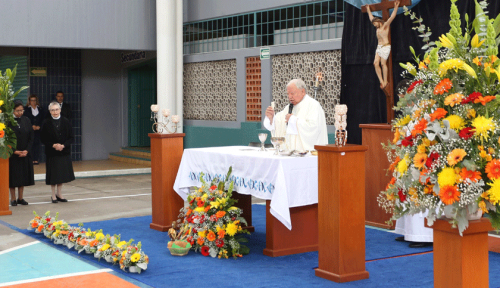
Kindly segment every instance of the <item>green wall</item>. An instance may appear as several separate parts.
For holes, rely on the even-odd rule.
[[[242,122],[240,128],[207,127],[197,126],[184,126],[184,132],[186,135],[184,139],[184,148],[216,147],[219,146],[230,146],[241,145],[246,146],[251,142],[260,142],[258,138],[258,133],[268,133],[268,137],[265,143],[270,143],[270,132],[261,128],[261,122]],[[335,134],[328,134],[328,140],[331,145],[335,142]]]

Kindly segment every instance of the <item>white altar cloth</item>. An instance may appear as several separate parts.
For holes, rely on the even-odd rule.
[[[185,149],[182,158],[174,185],[174,189],[185,201],[189,192],[189,188],[193,186],[200,186],[199,176],[203,171],[205,181],[209,182],[215,177],[225,177],[230,166],[232,166],[232,178],[235,190],[241,194],[251,195],[261,199],[271,200],[270,207],[271,214],[291,230],[292,226],[290,215],[290,208],[309,205],[318,203],[318,157],[309,155],[303,157],[283,156],[275,156],[272,151],[261,152],[256,148],[245,146],[229,146],[227,147],[218,147]]]

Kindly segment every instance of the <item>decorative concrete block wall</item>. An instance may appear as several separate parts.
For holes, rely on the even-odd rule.
[[[184,119],[195,120],[235,121],[237,117],[237,106],[236,81],[237,77],[236,70],[236,60],[233,59],[229,60],[192,63],[184,63],[184,84],[183,93],[184,101],[183,105],[184,113]]]
[[[325,112],[327,125],[334,125],[334,106],[339,103],[341,87],[341,50],[335,50],[333,51],[310,52],[293,54],[274,55],[272,58],[272,98],[276,104],[277,110],[281,111],[289,102],[286,91],[286,84],[291,80],[295,78],[300,78],[305,81],[307,88],[307,94],[314,98],[314,90],[312,89],[316,73],[321,72],[324,78],[320,82],[321,89],[318,93],[316,98],[322,106]]]

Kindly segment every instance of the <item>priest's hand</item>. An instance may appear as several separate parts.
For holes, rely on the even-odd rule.
[[[271,125],[273,122],[273,118],[275,113],[273,108],[270,105],[266,110],[265,115],[269,118]]]

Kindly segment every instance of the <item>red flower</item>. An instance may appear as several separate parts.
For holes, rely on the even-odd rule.
[[[210,188],[210,190],[216,190],[217,188],[217,186],[216,185],[212,185]]]
[[[192,236],[189,236],[189,238],[188,236],[186,240],[192,245],[194,244],[194,241]]]
[[[217,217],[214,213],[214,215],[210,216],[210,220],[213,222],[217,221]]]
[[[425,81],[421,80],[417,80],[419,81],[415,81],[408,87],[407,92],[408,93],[409,93],[417,86],[415,85],[421,84]]]
[[[461,104],[465,104],[470,102],[474,102],[474,100],[478,99],[478,98],[483,95],[479,92],[474,92],[472,93],[466,98],[462,100]]]
[[[402,145],[406,147],[408,146],[412,147],[414,145],[411,134],[410,136],[405,137],[401,142]]]
[[[204,201],[200,200],[197,202],[197,206],[199,207],[203,207],[205,203]]]
[[[440,155],[436,152],[432,152],[428,157],[426,161],[426,164],[425,165],[429,168],[430,168],[433,162],[438,159]]]
[[[401,188],[400,190],[399,188],[398,194],[400,201],[403,202],[406,200],[406,196]]]
[[[193,204],[195,200],[195,198],[193,198],[189,203],[189,204]]]
[[[209,247],[207,246],[203,246],[201,249],[201,254],[204,256],[209,256]]]
[[[469,139],[473,136],[475,132],[471,130],[474,128],[470,127],[466,127],[459,132],[459,136],[463,139],[465,140]]]
[[[220,248],[222,248],[224,245],[225,244],[223,239],[217,239],[215,242],[216,246]]]

